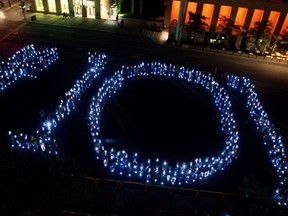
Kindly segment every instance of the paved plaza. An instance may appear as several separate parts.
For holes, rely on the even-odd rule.
[[[219,151],[223,146],[206,147],[203,143],[220,142],[221,138],[213,135],[218,128],[217,116],[208,104],[212,104],[203,93],[196,88],[178,83],[170,79],[164,82],[157,80],[148,80],[151,85],[147,88],[147,82],[144,77],[142,82],[130,83],[124,91],[112,99],[105,110],[106,114],[103,124],[104,131],[112,131],[105,136],[113,138],[109,144],[114,145],[119,141],[121,146],[135,150],[140,146],[135,141],[143,141],[139,135],[145,130],[150,129],[154,133],[140,144],[150,143],[146,146],[142,145],[141,151],[145,152],[145,148],[152,148],[163,156],[177,156],[181,158],[184,154],[188,159],[195,153],[197,144],[192,143],[185,152],[174,143],[180,142],[182,147],[184,142],[194,138],[196,143],[200,143],[199,148],[206,155],[208,147],[212,154]],[[173,188],[156,187],[149,190],[146,184],[130,184],[126,181],[121,181],[121,177],[117,176],[120,181],[108,180],[108,187],[101,187],[101,179],[85,178],[81,182],[89,181],[89,187],[83,186],[89,196],[94,196],[84,204],[90,203],[87,212],[93,212],[98,215],[105,215],[109,214],[120,215],[212,215],[230,213],[223,210],[227,210],[238,215],[248,209],[246,200],[239,196],[235,199],[234,194],[225,193],[225,188],[230,183],[234,188],[243,184],[243,175],[248,174],[246,168],[258,172],[265,183],[271,181],[271,177],[267,157],[258,158],[258,156],[267,153],[262,149],[259,137],[255,136],[255,127],[248,123],[249,118],[241,110],[246,108],[237,97],[232,97],[233,103],[238,105],[233,108],[240,122],[241,130],[245,131],[241,141],[241,160],[236,160],[227,171],[220,174],[209,184],[197,185],[206,186],[207,191],[195,190],[177,191]],[[42,74],[36,82],[32,80],[26,80],[11,86],[11,91],[5,92],[1,95],[1,119],[5,124],[5,133],[8,127],[12,127],[16,130],[33,129],[39,124],[39,112],[42,108],[47,111],[54,110],[54,106],[80,75],[84,73],[87,68],[87,53],[83,50],[77,50],[77,54],[62,50],[62,59]],[[20,26],[11,29],[9,33],[1,35],[0,50],[0,57],[8,57],[20,48],[20,44],[6,43],[5,38],[17,33],[19,28],[24,25],[32,25],[55,26],[106,32],[113,34],[134,35],[149,38],[155,43],[163,45],[165,41],[160,40],[163,32],[152,31],[147,28],[150,24],[143,20],[125,19],[123,27],[116,19],[102,20],[75,17],[65,18],[61,15],[46,14],[27,11],[24,17],[17,3],[0,10],[1,22],[18,22]],[[84,165],[91,165],[91,172],[86,175],[95,176],[102,168],[96,167],[95,152],[91,151],[92,147],[91,137],[87,135],[89,131],[87,123],[87,112],[89,108],[89,104],[100,84],[99,82],[81,101],[79,109],[60,127],[59,136],[64,137],[65,145],[65,150],[73,152],[77,161],[81,161]],[[12,183],[27,193],[31,182],[35,183],[37,189],[42,189],[41,183],[49,185],[50,176],[44,172],[38,175],[44,178],[43,182],[38,182],[39,178],[32,174],[21,182],[17,182],[17,178],[23,178],[17,174]],[[72,204],[60,208],[67,210],[66,214],[75,209],[85,212],[83,203],[76,203],[74,207]],[[39,167],[46,171],[45,163],[28,154],[28,164],[32,161],[38,161]],[[1,178],[5,180],[6,185],[10,185],[8,175],[11,170],[2,167],[5,172],[1,173]],[[108,62],[115,70],[119,69],[122,62],[117,62],[117,55],[112,62]],[[37,194],[36,190],[28,194],[28,200],[37,201]],[[30,203],[26,209],[36,207],[40,203]],[[188,122],[188,127],[181,126],[183,118]],[[172,136],[161,137],[161,130],[168,134]],[[11,194],[10,188],[5,188],[4,194]],[[7,205],[15,201],[4,198]],[[146,106],[149,97],[154,102]],[[243,211],[238,209],[241,205],[247,207]],[[261,207],[265,206],[265,202],[260,198]],[[155,106],[163,112],[159,113],[155,112]],[[179,126],[174,131],[170,124]],[[275,108],[274,112],[280,114],[279,109]],[[106,177],[113,178],[110,174],[106,173]],[[114,135],[119,132],[123,137]],[[45,193],[49,192],[49,188],[45,188]],[[266,103],[269,99],[262,97]],[[257,206],[258,198],[253,205]],[[180,141],[178,133],[182,133]],[[270,108],[269,114],[273,106],[269,104]],[[15,151],[13,155],[20,155]],[[249,164],[248,159],[254,162]],[[198,128],[193,128],[194,123]],[[286,64],[285,61],[278,64]],[[7,134],[2,133],[3,138]],[[212,52],[208,49],[203,51]],[[17,198],[26,197],[22,195]],[[125,183],[130,186],[125,187]],[[165,151],[161,150],[166,147]]]

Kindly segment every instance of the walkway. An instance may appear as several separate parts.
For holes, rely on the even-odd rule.
[[[124,26],[121,26],[121,21],[122,17],[119,17],[119,20],[116,20],[115,17],[107,20],[103,19],[98,19],[78,17],[71,17],[63,19],[63,15],[49,14],[30,12],[29,7],[25,14],[25,18],[18,6],[18,2],[9,7],[7,3],[4,8],[0,9],[0,20],[5,19],[9,21],[16,21],[26,23],[24,22],[39,24],[60,26],[72,28],[83,29],[94,31],[99,31],[113,33],[118,34],[135,35],[149,38],[153,41],[158,44],[165,44],[168,38],[168,29],[164,29],[160,31],[158,29],[154,29],[154,22],[138,19],[124,18]],[[201,50],[205,52],[216,52],[220,54],[240,56],[245,57],[254,58],[259,60],[270,61],[287,64],[288,60],[285,58],[266,56],[260,56],[249,53],[221,50],[209,47],[201,46],[202,45],[193,46],[185,44],[181,47],[185,49],[185,48]],[[5,43],[0,44],[0,49],[5,49]],[[29,5],[28,1],[25,2]]]
[[[160,31],[152,30],[155,23],[144,20],[127,18],[123,19],[123,18],[119,16],[119,20],[116,20],[116,18],[107,19],[99,19],[67,16],[69,17],[63,19],[63,15],[50,14],[38,13],[30,12],[28,7],[24,17],[18,6],[18,2],[9,7],[7,3],[0,11],[2,14],[2,18],[11,21],[16,21],[31,22],[39,24],[51,25],[82,29],[114,33],[132,35],[136,35],[151,38],[154,42],[159,43],[164,43],[167,38],[161,39],[161,35],[166,33],[167,36],[168,34],[166,30]],[[124,21],[124,26],[121,25],[121,19],[125,20]]]

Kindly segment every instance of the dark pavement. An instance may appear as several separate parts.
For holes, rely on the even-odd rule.
[[[197,191],[180,193],[172,189],[159,189],[145,191],[142,186],[136,190],[131,190],[129,186],[123,189],[119,186],[123,183],[116,184],[109,187],[101,187],[101,183],[94,198],[96,198],[89,208],[81,212],[98,212],[94,215],[107,215],[108,213],[116,215],[226,215],[244,215],[245,210],[240,208],[244,206],[247,207],[244,203],[248,200],[242,200],[228,198],[224,197],[223,201],[217,192],[217,194],[210,193],[207,197],[198,195]],[[161,39],[161,33],[147,30],[145,21],[125,19],[125,27],[120,27],[116,20],[98,20],[74,17],[64,21],[62,16],[38,13],[26,12],[26,21],[23,17],[16,4],[10,8],[4,8],[4,12],[7,21],[19,22],[19,27],[14,28],[8,33],[1,35],[0,50],[1,54],[7,56],[6,47],[12,53],[20,48],[18,44],[5,43],[5,38],[7,38],[12,34],[17,34],[17,28],[32,22],[39,25],[51,25],[107,32],[118,34],[122,34],[142,36],[150,38],[157,44],[165,44]],[[34,95],[37,97],[37,93],[32,90],[34,85],[35,89],[46,88],[51,88],[55,93],[57,89],[48,85],[44,79],[48,77],[52,81],[57,72],[57,70],[52,73],[46,75],[39,80],[44,84],[36,84],[30,85],[31,89],[26,89],[22,92],[23,96],[16,94],[22,90],[20,89],[25,87],[25,83],[21,85],[4,97],[5,104],[10,103],[9,94],[15,94],[19,101],[18,106],[25,104],[29,104],[33,106],[33,111],[27,105],[22,113],[24,119],[29,117],[25,116],[25,112],[30,112],[31,116],[34,112],[34,118],[39,119],[35,114],[41,108],[37,99],[37,105],[31,96],[28,100],[25,99],[27,95]],[[240,162],[238,160],[228,171],[221,173],[222,177],[217,180],[214,184],[221,183],[221,179],[226,179],[227,182],[234,177],[230,174],[232,170],[238,166]],[[62,80],[57,80],[59,92],[63,92],[68,89],[70,84],[66,84],[68,78],[63,75]],[[46,93],[41,99],[42,107],[51,106],[50,102],[44,101],[49,97],[57,103],[59,98],[53,98],[52,94]],[[162,90],[163,88],[150,89],[149,95],[153,95],[157,98],[165,99]],[[75,134],[79,126],[85,127],[85,120],[74,126],[72,121],[68,121],[70,127]],[[74,61],[69,67],[78,67],[78,69],[83,69],[86,62],[82,62],[82,66],[77,65],[79,62]],[[247,142],[245,146],[245,150],[252,150],[248,145],[259,140],[249,140],[247,137]],[[73,210],[74,206],[69,205],[67,209],[66,215],[73,215],[73,213],[69,214],[69,210]],[[253,153],[257,152],[257,147],[248,153],[249,157],[253,158]],[[197,111],[199,113],[194,113],[195,118],[201,112],[206,112],[198,106]],[[68,69],[64,63],[60,63],[60,67],[63,71]],[[176,110],[171,106],[169,112],[181,112],[182,109]],[[160,100],[158,106],[162,105],[161,109],[165,109],[165,105]],[[133,95],[126,94],[122,98],[131,98]],[[31,16],[36,15],[36,20],[31,22]],[[80,113],[76,118],[87,115],[85,113]],[[173,86],[171,92],[176,92],[177,88]],[[85,139],[79,140],[79,145],[86,141]],[[15,180],[12,183],[19,184],[19,189],[22,185]],[[192,102],[192,106],[186,109],[196,109]],[[254,168],[261,163],[255,161]],[[199,130],[205,131],[205,125],[201,125],[202,129]],[[93,187],[96,179],[91,179]],[[170,94],[165,100],[168,104]],[[10,108],[3,108],[3,110],[8,112]],[[138,104],[144,103],[139,98]],[[179,47],[179,49],[185,49],[190,47]],[[70,74],[70,81],[73,82],[72,75]],[[211,52],[211,49],[207,48],[206,52]],[[116,113],[110,117],[115,119]],[[151,120],[159,116],[151,116]],[[63,133],[69,133],[67,128]],[[77,146],[72,148],[77,152]],[[134,111],[141,108],[136,106]],[[76,209],[82,205],[78,203]],[[12,125],[12,122],[9,123],[9,119],[6,119],[8,123]],[[186,118],[184,112],[182,118]],[[174,119],[176,123],[180,119]],[[154,130],[158,130],[156,124]],[[74,140],[73,135],[69,139]],[[173,148],[169,151],[174,153]],[[161,92],[155,94],[156,90]],[[29,198],[35,200],[34,196]],[[16,111],[17,107],[12,108]],[[192,117],[191,122],[195,121]],[[249,166],[248,162],[244,165]],[[167,130],[169,130],[167,121]],[[77,153],[81,152],[79,148]],[[21,112],[16,115],[20,116]],[[282,64],[286,62],[278,62]],[[161,117],[165,119],[165,115]],[[3,178],[7,175],[3,174]],[[145,89],[145,84],[142,88]],[[90,92],[91,96],[94,93]],[[186,152],[187,156],[190,153]],[[243,180],[237,179],[241,182]],[[199,193],[202,195],[206,193]]]

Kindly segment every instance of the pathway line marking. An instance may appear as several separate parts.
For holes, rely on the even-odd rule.
[[[0,42],[1,42],[5,39],[12,35],[13,34],[18,30],[23,27],[23,26],[27,24],[26,22],[24,23],[23,23],[17,27],[7,34],[5,35],[1,38],[0,37]]]

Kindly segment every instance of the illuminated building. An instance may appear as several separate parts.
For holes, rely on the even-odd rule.
[[[58,14],[59,15],[65,13],[76,16],[101,19],[116,18],[117,13],[124,7],[126,12],[134,14],[143,14],[144,6],[144,0],[129,0],[125,1],[121,0],[31,0],[31,5],[34,11],[46,13]],[[151,7],[148,3],[145,8],[149,11],[151,11]]]
[[[251,1],[243,0],[223,0],[219,1],[211,0],[166,0],[164,4],[166,8],[165,11],[164,26],[168,28],[173,26],[179,20],[179,13],[182,13],[180,17],[184,17],[181,23],[181,27],[189,21],[189,11],[200,14],[208,18],[205,22],[208,24],[205,31],[217,31],[217,26],[219,26],[219,15],[224,16],[233,20],[235,24],[241,26],[241,32],[233,32],[236,34],[244,33],[253,28],[255,22],[263,20],[270,20],[273,25],[272,33],[277,36],[284,31],[288,25],[288,10],[287,3],[283,1],[267,1],[255,0]],[[34,10],[38,12],[61,14],[65,12],[77,16],[83,17],[107,19],[117,14],[116,1],[110,0],[32,0],[31,5]],[[143,13],[143,0],[131,0],[131,13]],[[135,8],[137,4],[141,8]],[[182,3],[181,12],[180,11],[180,5]]]
[[[95,18],[107,19],[116,12],[111,6],[112,1],[110,0],[32,0],[31,5],[34,11],[46,13],[54,13],[59,15],[65,13],[67,13],[71,15],[82,17]]]
[[[223,0],[219,1],[211,0],[167,0],[166,5],[166,10],[164,24],[167,27],[175,27],[175,23],[178,23],[179,17],[181,17],[185,20],[180,20],[181,25],[180,27],[180,31],[189,20],[189,11],[200,14],[208,18],[205,22],[208,24],[205,31],[217,32],[217,28],[220,24],[218,19],[220,15],[224,16],[233,20],[235,25],[241,26],[240,32],[233,34],[241,34],[245,33],[250,29],[254,27],[254,23],[264,20],[270,20],[273,25],[271,33],[275,35],[279,35],[285,30],[288,25],[288,8],[287,2],[281,1],[267,1],[255,0],[251,1],[245,0]],[[182,5],[182,14],[179,16],[181,3]]]

